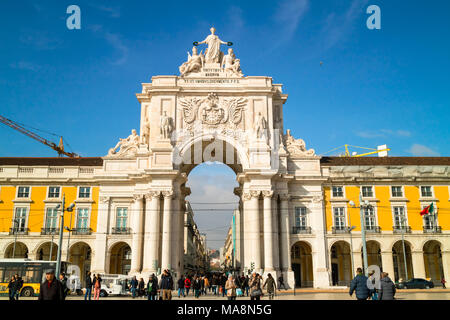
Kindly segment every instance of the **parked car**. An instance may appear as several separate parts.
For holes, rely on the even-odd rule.
[[[407,281],[403,281],[399,283],[395,284],[398,289],[426,289],[433,288],[434,286],[433,282],[429,281],[425,279],[418,278],[414,278]]]

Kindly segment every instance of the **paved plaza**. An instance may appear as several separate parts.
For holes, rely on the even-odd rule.
[[[296,291],[295,296],[292,291],[279,293],[275,296],[274,300],[356,300],[355,295],[351,298],[348,293],[341,290],[337,291],[325,290],[301,290],[300,292]],[[429,290],[398,290],[396,297],[397,300],[450,300],[450,289],[445,290],[439,289],[433,289]],[[195,299],[190,293],[189,297],[179,299],[176,295],[173,295],[173,300],[227,300],[227,297],[220,297],[209,294],[201,296],[199,299]],[[104,298],[100,298],[100,300],[133,300],[130,296],[115,297],[111,296]],[[83,300],[85,296],[69,296],[66,300]],[[239,297],[238,301],[250,300],[250,297]],[[21,298],[21,300],[35,300],[38,298]],[[143,298],[135,298],[134,300],[141,301],[147,301]],[[261,300],[269,300],[266,294]],[[7,300],[7,297],[0,297],[0,300]]]

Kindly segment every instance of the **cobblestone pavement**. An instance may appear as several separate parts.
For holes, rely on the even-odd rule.
[[[313,290],[309,290],[306,292],[296,292],[295,296],[292,292],[283,292],[279,293],[275,296],[275,300],[355,300],[355,296],[351,297],[347,292],[333,292],[329,291],[325,292],[313,292]],[[396,299],[401,300],[450,300],[450,290],[419,290],[409,291],[401,290],[396,295]],[[202,296],[198,299],[195,299],[190,293],[189,297],[179,299],[176,295],[172,296],[174,300],[227,300],[227,297],[220,297],[209,294]],[[124,297],[111,297],[99,298],[102,300],[134,300],[129,296]],[[67,300],[83,300],[84,296],[69,296]],[[250,300],[250,297],[240,297],[236,300]],[[23,300],[35,300],[38,298],[20,298]],[[269,300],[267,296],[263,296],[262,300]],[[135,300],[145,301],[147,299],[137,298]],[[0,297],[1,300],[7,300],[7,297]]]

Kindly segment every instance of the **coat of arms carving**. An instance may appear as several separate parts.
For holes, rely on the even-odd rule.
[[[216,93],[211,93],[205,98],[183,98],[179,100],[179,102],[182,108],[182,112],[184,121],[188,130],[192,130],[194,123],[199,122],[203,125],[209,127],[216,128],[222,125],[231,128],[236,128],[242,120],[247,99],[241,98],[224,99],[220,101]]]

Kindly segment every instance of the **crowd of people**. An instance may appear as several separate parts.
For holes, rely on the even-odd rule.
[[[396,288],[394,283],[389,277],[388,273],[382,271],[380,281],[376,281],[374,272],[370,273],[368,277],[363,274],[362,268],[357,268],[357,274],[353,280],[351,281],[349,294],[351,296],[355,293],[357,300],[366,300],[370,299],[375,300],[393,300],[396,293]]]

